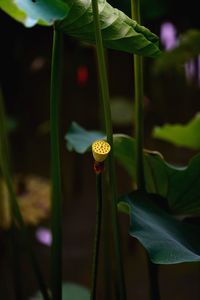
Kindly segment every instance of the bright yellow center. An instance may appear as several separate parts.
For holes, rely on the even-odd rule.
[[[106,142],[102,140],[98,140],[100,141],[95,141],[92,146],[92,150],[97,153],[100,154],[108,154],[110,151],[110,145]]]
[[[95,141],[92,145],[92,149],[93,155],[96,161],[101,162],[105,160],[107,156],[110,151],[111,147],[110,147],[109,143],[106,142],[102,140],[99,140]]]

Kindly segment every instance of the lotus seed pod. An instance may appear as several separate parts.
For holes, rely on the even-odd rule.
[[[96,162],[103,162],[106,158],[107,157],[109,152],[110,152],[111,148],[109,144],[109,143],[106,142],[102,140],[99,140],[95,141],[92,145],[92,150],[93,156]]]

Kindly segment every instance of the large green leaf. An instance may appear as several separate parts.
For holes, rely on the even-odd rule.
[[[38,23],[45,25],[51,25],[57,20],[63,19],[67,15],[68,11],[68,7],[67,3],[66,3],[61,0],[37,0],[33,1],[29,0],[0,0],[0,8],[3,10],[13,18],[18,21],[24,24],[25,26],[30,27]]]
[[[95,43],[95,38],[93,16],[91,0],[68,0],[64,1],[60,0],[37,0],[33,1],[29,0],[0,0],[0,8],[17,20],[23,23],[27,26],[34,26],[36,23],[49,25],[55,23],[57,20],[57,28],[63,31],[69,35],[85,41]],[[141,26],[135,21],[131,19],[121,11],[112,7],[106,0],[98,0],[102,34],[105,47],[151,57],[157,57],[160,53],[158,45],[158,37],[145,27]]]
[[[168,164],[164,160],[158,153],[144,151],[145,182],[146,182],[148,192],[157,194],[167,199],[169,207],[174,214],[189,215],[200,215],[200,191],[199,187],[200,185],[200,154],[194,157],[186,167],[176,167]],[[128,172],[133,179],[135,179],[135,140],[129,137],[122,135],[116,135],[114,138],[114,152],[115,156],[118,160]]]
[[[200,233],[200,227],[195,226],[182,221],[177,220],[167,213],[156,204],[157,200],[157,195],[151,195],[138,192],[135,192],[131,194],[123,197],[122,196],[121,201],[129,206],[130,222],[130,229],[129,231],[130,235],[138,239],[148,252],[151,260],[157,264],[172,264],[184,262],[193,262],[200,261],[200,245],[199,241]]]
[[[81,286],[73,283],[64,283],[62,287],[62,299],[65,300],[89,300],[90,298],[90,294],[89,290],[84,287]],[[30,299],[31,300],[43,300],[43,298],[41,294],[39,292],[38,294]]]
[[[166,124],[160,127],[155,127],[153,131],[153,137],[167,141],[172,143],[175,145],[189,148],[194,149],[200,149],[200,113],[198,113],[189,123],[185,124]]]
[[[98,0],[99,8],[99,12],[104,46],[109,48],[128,52],[151,57],[157,57],[160,53],[158,46],[158,37],[145,27],[141,26],[135,21],[131,19],[121,11],[112,7],[106,0]],[[69,35],[85,41],[95,43],[94,25],[91,0],[67,0],[67,2],[70,6],[70,11],[65,19],[58,23],[58,27]]]
[[[155,61],[154,68],[155,73],[163,72],[164,71],[169,69],[170,68],[178,67],[182,69],[183,69],[183,64],[190,60],[191,59],[197,57],[200,53],[200,30],[197,30],[193,29],[195,30],[190,30],[185,33],[180,37],[180,41],[178,47],[175,48],[170,51],[163,54],[159,59]]]

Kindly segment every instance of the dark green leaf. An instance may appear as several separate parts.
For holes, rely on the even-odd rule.
[[[139,192],[135,192],[131,194],[121,198],[121,200],[129,205],[130,217],[130,235],[138,239],[148,252],[153,263],[160,264],[172,264],[184,262],[191,262],[200,261],[200,245],[199,241],[200,233],[200,227],[185,223],[177,220],[168,214],[157,205],[155,204],[157,201],[157,196],[153,195],[143,194]]]
[[[196,215],[200,215],[200,157],[200,153],[192,159],[187,167],[177,170],[173,174],[169,179],[169,186],[167,196],[171,209],[176,213],[183,214]]]
[[[0,8],[16,20],[24,24],[25,26],[30,27],[38,23],[42,24],[51,25],[57,20],[63,19],[67,15],[68,11],[68,4],[61,0],[34,0],[36,1],[29,0],[23,1],[25,0],[0,0]]]
[[[99,12],[104,46],[109,48],[151,57],[157,57],[160,53],[158,46],[158,37],[145,27],[141,26],[135,21],[131,19],[121,11],[112,7],[106,0],[99,0]],[[67,2],[70,7],[70,11],[65,19],[58,23],[58,27],[69,35],[85,41],[94,43],[95,41],[94,27],[92,9],[91,0],[68,0]]]
[[[177,66],[182,68],[184,64],[185,63],[191,59],[198,56],[200,53],[200,31],[198,30],[189,30],[181,36],[180,42],[178,47],[175,48],[168,52],[164,53],[163,54],[159,59],[155,61],[154,67],[154,71],[157,73],[167,70],[170,68],[178,67]]]
[[[175,145],[189,148],[194,149],[200,149],[200,114],[198,113],[189,123],[185,124],[166,124],[161,127],[155,127],[153,131],[153,136],[156,138],[164,140],[172,143]]]
[[[14,2],[11,0],[0,0],[0,8],[10,15],[12,17],[30,27],[38,23],[43,24],[50,25],[57,21],[57,28],[63,31],[69,35],[85,41],[94,43],[95,41],[94,27],[91,0],[68,0],[65,2],[61,0],[26,0],[17,0]],[[145,27],[141,26],[135,21],[131,19],[121,11],[112,7],[106,0],[99,0],[99,12],[103,39],[105,47],[151,57],[157,57],[160,53],[158,45],[158,37]]]
[[[146,180],[147,190],[150,193],[154,193],[166,198],[171,209],[175,214],[194,215],[200,215],[200,188],[199,190],[200,182],[200,154],[193,158],[187,167],[176,167],[168,164],[161,158],[159,154],[145,151],[144,154],[145,182]],[[114,152],[115,156],[118,160],[128,172],[133,179],[135,179],[135,142],[131,137],[120,135],[116,135],[114,138]]]
[[[152,193],[156,193],[164,197],[166,196],[168,188],[168,174],[174,171],[174,169],[169,167],[158,152],[149,151],[145,150],[144,153],[144,157],[145,179],[146,183],[148,192]],[[126,135],[114,135],[114,154],[115,156],[121,164],[135,181],[136,176],[135,172],[136,168],[135,153],[135,140]]]
[[[64,283],[62,287],[63,288],[62,295],[62,299],[65,300],[89,300],[90,298],[90,294],[89,290],[84,287],[81,286],[73,283]],[[43,300],[43,298],[41,294],[39,292],[37,295],[30,299],[31,300]]]

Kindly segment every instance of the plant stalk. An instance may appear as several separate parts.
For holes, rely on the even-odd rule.
[[[143,158],[143,142],[144,136],[143,113],[143,104],[144,100],[143,83],[143,60],[141,56],[135,55],[134,56],[134,71],[135,93],[135,127],[136,155],[136,183],[139,190],[145,191],[144,165]],[[140,13],[140,0],[131,0],[131,6],[132,18],[136,20],[139,24],[141,22]]]
[[[126,300],[126,292],[123,266],[121,249],[119,233],[119,224],[117,208],[117,192],[116,187],[115,168],[113,152],[113,131],[112,126],[111,111],[109,101],[109,90],[105,59],[102,37],[101,32],[99,15],[98,4],[98,0],[92,0],[92,5],[94,20],[95,40],[96,38],[97,53],[99,72],[100,83],[102,96],[102,100],[104,115],[105,126],[106,130],[107,140],[111,147],[111,151],[108,158],[108,168],[112,199],[111,203],[112,217],[113,229],[115,250],[116,254],[116,264],[118,280],[119,292],[121,300]]]
[[[21,230],[24,241],[25,241],[28,254],[29,254],[33,269],[34,272],[38,281],[39,287],[44,299],[49,300],[50,299],[48,293],[40,268],[32,248],[27,229],[25,225],[19,208],[15,191],[11,174],[11,171],[9,155],[9,145],[7,136],[6,121],[2,95],[0,90],[0,126],[1,130],[0,139],[0,168],[8,190],[10,200],[13,219],[17,224],[17,225]]]
[[[148,269],[149,273],[150,287],[149,293],[150,295],[150,299],[155,300],[160,300],[160,296],[159,283],[158,277],[159,265],[155,264],[150,261],[149,257],[147,257],[148,261]]]
[[[104,299],[107,300],[111,300],[112,296],[112,279],[111,268],[112,270],[111,261],[111,253],[110,249],[111,247],[110,234],[111,230],[110,217],[111,212],[110,201],[110,190],[108,174],[109,173],[105,172],[103,187],[104,185],[104,199],[105,197],[103,204],[103,226],[102,230],[103,242],[103,259],[104,263],[103,268],[104,290],[105,291],[104,295]],[[105,161],[105,168],[107,168],[107,161]]]
[[[143,58],[137,55],[134,55],[134,67],[135,89],[135,117],[136,139],[136,180],[137,186],[139,190],[146,191],[145,182],[144,170],[143,153],[144,126],[143,119],[143,105],[144,100],[143,75]],[[150,286],[150,300],[160,300],[158,278],[158,266],[152,263],[147,254]],[[137,22],[141,24],[140,4],[140,0],[131,0],[131,10],[132,18],[136,20]]]
[[[92,286],[90,300],[95,300],[96,298],[97,283],[98,267],[99,256],[100,244],[101,233],[102,219],[102,201],[103,197],[102,188],[102,173],[98,173],[100,174],[96,174],[96,183],[97,199],[96,218],[96,225],[94,242],[93,255],[92,275]]]
[[[52,60],[51,73],[50,103],[50,121],[51,143],[51,159],[52,193],[52,205],[51,222],[52,236],[53,238],[51,250],[52,278],[52,300],[62,300],[62,206],[61,201],[62,197],[61,186],[60,158],[59,135],[59,107],[61,87],[61,74],[62,52],[62,33],[55,28],[54,27],[53,38]]]

